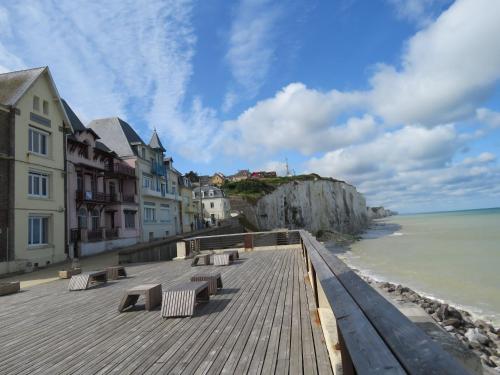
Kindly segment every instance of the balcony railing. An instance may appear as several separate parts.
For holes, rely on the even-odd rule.
[[[85,191],[77,190],[76,193],[76,199],[79,201],[97,202],[104,203],[109,203],[118,201],[118,196],[115,194],[108,194],[100,192],[90,191]]]
[[[118,238],[119,236],[119,228],[117,227],[115,228],[107,228],[105,229],[105,233],[106,239],[111,239]]]
[[[152,173],[159,176],[166,176],[167,175],[166,168],[164,165],[157,162],[153,161],[151,168],[151,173]]]
[[[103,233],[102,229],[99,229],[95,230],[88,230],[87,233],[87,240],[90,242],[95,241],[99,241],[103,240]]]
[[[135,197],[135,195],[123,195],[122,197],[122,201],[125,203],[134,203],[136,202]]]
[[[106,170],[109,172],[116,173],[114,174],[119,174],[131,177],[135,177],[135,169],[129,166],[119,163],[111,163],[106,166]]]

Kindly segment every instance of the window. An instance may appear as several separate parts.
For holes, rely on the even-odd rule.
[[[80,209],[78,212],[78,228],[87,228],[87,213],[85,209],[84,208],[80,208]]]
[[[145,207],[144,210],[144,222],[155,222],[156,220],[156,212],[155,208]]]
[[[125,222],[125,228],[130,228],[128,229],[135,228],[135,211],[124,210]]]
[[[40,98],[38,96],[34,96],[33,99],[33,108],[35,111],[39,111],[40,109]]]
[[[95,209],[92,212],[91,221],[92,219],[92,230],[96,231],[97,230],[99,229],[100,225],[100,215],[99,210]]]
[[[48,101],[45,101],[44,99],[43,104],[43,112],[45,115],[49,115],[49,105]]]
[[[145,148],[141,148],[142,156],[143,159],[146,159],[146,152]]]
[[[84,189],[83,181],[83,177],[82,174],[78,174],[77,177],[77,190],[79,191],[83,191]]]
[[[48,217],[38,216],[29,216],[28,235],[28,244],[31,246],[48,244]]]
[[[30,128],[29,131],[29,151],[35,153],[43,155],[47,155],[48,154],[47,150],[47,146],[48,134],[44,132]]]
[[[168,205],[161,205],[160,212],[160,222],[165,223],[171,222],[170,221],[170,209]]]
[[[208,193],[209,197],[213,197],[214,195],[214,191],[213,190],[209,190],[209,195]]]
[[[143,187],[148,189],[152,189],[152,178],[148,176],[144,175],[143,176]]]
[[[214,202],[210,202],[210,207],[213,208],[214,208]]]
[[[34,172],[30,172],[28,180],[28,195],[35,197],[48,198],[48,185],[49,177],[48,175]]]

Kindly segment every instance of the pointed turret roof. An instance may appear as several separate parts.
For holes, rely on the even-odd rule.
[[[149,146],[154,149],[159,149],[164,152],[166,151],[162,144],[156,131],[156,129],[155,128],[153,134],[149,143]]]

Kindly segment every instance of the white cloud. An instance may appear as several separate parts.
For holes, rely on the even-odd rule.
[[[407,171],[443,167],[450,161],[455,153],[462,145],[462,141],[452,125],[444,125],[430,129],[414,127],[408,127],[392,132],[388,132],[368,143],[361,145],[356,145],[328,152],[319,158],[312,158],[307,164],[307,171],[316,172],[328,176],[337,177],[351,181],[359,182],[365,179],[366,174],[376,173],[385,176]]]
[[[147,122],[150,131],[154,126],[164,135],[168,145],[179,146],[180,151],[195,149],[210,140],[209,130],[198,123],[201,117],[213,116],[212,109],[200,107],[201,102],[195,99],[191,106],[192,112],[184,114],[182,108],[193,69],[192,64],[196,40],[191,22],[193,5],[191,0],[154,0],[147,3],[116,0],[103,2],[72,1],[58,2],[45,0],[37,2],[13,2],[4,7],[0,7],[0,30],[10,30],[10,34],[3,34],[0,43],[0,66],[10,70],[49,64],[60,92],[79,113],[87,120],[100,117],[119,116],[129,120],[137,127],[136,121]],[[143,134],[147,141],[150,135],[148,129],[141,128]],[[7,11],[10,17],[2,17]],[[186,137],[194,134],[198,137]],[[183,142],[182,147],[176,142]]]
[[[484,152],[475,157],[469,157],[464,159],[463,162],[464,165],[482,164],[494,162],[496,160],[496,156],[492,153],[488,152]]]
[[[223,110],[228,111],[237,101],[238,97],[252,98],[256,95],[267,77],[275,52],[275,25],[282,11],[271,0],[241,0],[235,11],[234,20],[231,26],[228,50],[226,56],[233,77],[236,82],[236,88],[230,90],[223,106]]]
[[[373,90],[367,94],[375,112],[391,123],[418,124],[433,126],[437,124],[460,120],[473,115],[476,109],[489,95],[500,77],[500,45],[494,35],[500,35],[500,23],[497,18],[500,13],[500,2],[485,0],[457,0],[449,9],[440,15],[433,24],[419,32],[408,41],[406,50],[402,57],[402,68],[398,69],[392,66],[380,65],[371,80]]]
[[[304,154],[308,154],[319,151],[344,146],[352,142],[360,142],[376,132],[376,123],[373,117],[366,115],[360,118],[352,118],[342,125],[336,125],[336,117],[359,101],[356,94],[343,94],[335,90],[325,93],[310,89],[299,83],[294,83],[287,86],[272,98],[259,102],[239,116],[237,120],[225,122],[224,127],[226,135],[225,143],[231,153],[267,152],[272,153],[282,149],[297,150]]]
[[[286,162],[282,161],[269,161],[263,165],[263,167],[257,169],[270,172],[272,171],[276,172],[278,176],[286,176],[287,172],[287,166]]]
[[[394,6],[397,16],[401,19],[405,19],[411,22],[415,22],[418,26],[425,26],[432,22],[437,9],[450,2],[450,0],[388,0],[389,3]]]
[[[493,111],[486,108],[478,108],[476,111],[476,119],[482,123],[484,123],[492,128],[500,128],[500,113],[498,112]]]

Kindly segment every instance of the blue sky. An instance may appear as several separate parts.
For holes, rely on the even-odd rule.
[[[155,127],[179,170],[210,174],[218,170],[229,175],[242,168],[283,170],[285,157],[296,173],[313,172],[348,181],[365,194],[369,205],[383,205],[404,212],[413,212],[500,206],[500,168],[498,162],[500,146],[500,21],[500,0],[352,0],[322,1],[221,0],[81,1],[0,1],[0,72],[49,65],[59,90],[86,124],[94,118],[120,116],[133,125],[146,142]]]

